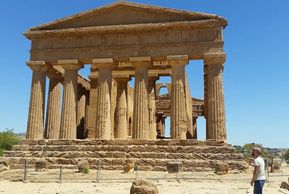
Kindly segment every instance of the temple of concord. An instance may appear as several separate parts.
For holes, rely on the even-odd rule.
[[[50,168],[57,168],[61,165],[76,166],[79,160],[86,159],[92,167],[99,161],[103,169],[122,169],[124,164],[129,161],[137,162],[140,170],[165,170],[168,163],[178,160],[186,171],[197,170],[201,171],[213,169],[218,161],[226,161],[231,169],[244,169],[247,165],[242,154],[238,153],[234,147],[227,143],[225,110],[224,105],[223,71],[226,56],[224,49],[223,31],[227,25],[227,20],[217,15],[165,8],[122,1],[114,3],[32,28],[23,34],[31,41],[30,60],[26,63],[32,72],[32,79],[26,139],[14,146],[12,151],[6,151],[4,156],[9,158],[11,168],[21,168],[24,161],[28,161],[30,165],[34,165],[36,160],[41,158],[46,160]],[[203,79],[204,99],[199,99],[191,96],[186,66],[195,64],[189,62],[195,60],[203,60]],[[200,116],[206,119],[206,141],[199,141],[197,133],[197,121]],[[164,120],[170,116],[170,136],[166,136]],[[81,76],[79,71],[87,65],[90,70],[88,77]],[[158,80],[164,76],[172,78],[170,83],[159,83]],[[160,90],[165,87],[168,91],[165,95]]]
[[[204,116],[206,120],[206,139],[226,140],[226,131],[222,74],[226,56],[223,49],[224,43],[222,33],[228,22],[223,18],[215,15],[169,9],[126,2],[117,2],[110,5],[99,8],[32,28],[23,34],[32,42],[31,51],[31,58],[27,65],[33,70],[27,132],[27,139],[120,139],[137,139],[154,140],[164,136],[163,118],[170,114],[170,139],[197,139],[196,122],[198,116]],[[189,61],[202,59],[204,63],[204,100],[199,100],[191,97],[185,68]],[[163,99],[156,95],[156,81],[162,76],[170,76],[172,81],[168,86],[169,96]],[[77,73],[85,65],[89,65],[91,72],[89,78],[83,77]],[[49,81],[47,106],[45,108],[45,89],[46,77]],[[134,88],[129,87],[128,83],[133,76],[135,79]]]

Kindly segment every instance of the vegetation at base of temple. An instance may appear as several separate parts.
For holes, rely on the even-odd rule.
[[[82,170],[83,175],[84,174],[88,174],[89,172],[89,167],[84,167]]]
[[[0,156],[2,156],[4,150],[11,150],[13,145],[17,144],[20,140],[20,137],[16,135],[13,131],[13,129],[5,129],[5,131],[1,132],[0,133]]]
[[[282,155],[282,159],[284,159],[289,165],[289,149]]]
[[[252,155],[251,154],[253,147],[259,147],[261,150],[261,154],[264,158],[269,160],[273,160],[274,156],[274,154],[273,154],[266,148],[264,148],[261,144],[249,143],[251,144],[246,144],[242,146],[235,146],[235,147],[238,151],[244,155],[245,159],[249,160],[252,159]]]

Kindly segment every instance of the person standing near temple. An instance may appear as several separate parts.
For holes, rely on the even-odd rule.
[[[265,181],[265,163],[262,157],[260,156],[261,152],[260,148],[256,147],[255,146],[252,150],[252,156],[254,160],[254,168],[253,175],[251,181],[251,186],[254,186],[254,194],[262,194],[263,190],[263,188]]]

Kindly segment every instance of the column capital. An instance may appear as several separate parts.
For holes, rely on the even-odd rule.
[[[26,62],[26,65],[30,67],[33,71],[41,71],[46,72],[48,70],[48,66],[45,61],[28,61],[30,62]]]
[[[137,67],[144,66],[150,66],[152,64],[152,60],[151,57],[147,56],[143,56],[145,57],[130,57],[129,60],[133,65],[133,66]]]
[[[123,81],[121,80],[126,81],[130,81],[131,79],[129,75],[126,76],[122,75],[114,75],[113,78],[114,79],[117,81]]]
[[[154,80],[155,81],[159,79],[159,75],[155,73],[150,73],[149,71],[148,76],[149,80]]]
[[[58,65],[59,65],[65,69],[66,70],[74,70],[78,71],[79,69],[83,68],[83,64],[80,64],[78,60],[79,59],[69,59],[65,60],[58,60]]]
[[[47,72],[47,76],[49,79],[60,80],[58,81],[63,81],[62,74],[55,69],[51,67],[50,67]]]
[[[205,64],[209,65],[220,64],[224,64],[226,60],[226,54],[223,52],[220,52],[216,53],[205,53],[203,59],[204,57],[204,60]]]
[[[167,60],[169,65],[174,66],[178,65],[185,66],[187,63],[188,65],[189,60],[188,59],[188,55],[169,55],[168,57],[167,55]]]
[[[99,69],[102,68],[100,69],[107,68],[113,68],[114,64],[113,58],[100,58],[96,59],[93,59],[92,62],[93,66],[91,67],[92,69],[95,68]]]

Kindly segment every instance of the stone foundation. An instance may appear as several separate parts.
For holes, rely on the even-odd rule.
[[[112,170],[122,170],[127,161],[133,161],[138,165],[138,169],[143,170],[166,171],[168,162],[182,162],[183,171],[213,171],[217,163],[221,161],[228,163],[230,170],[245,170],[248,166],[242,154],[238,153],[234,147],[221,141],[207,141],[203,142],[195,140],[160,140],[156,141],[144,140],[24,140],[19,144],[14,146],[12,151],[6,151],[3,158],[9,161],[10,169],[23,168],[24,161],[27,160],[30,168],[35,168],[35,162],[41,157],[47,161],[47,168],[58,168],[61,164],[65,168],[77,168],[77,163],[81,160],[88,160],[91,168],[95,168],[98,160],[100,161],[101,169]]]

